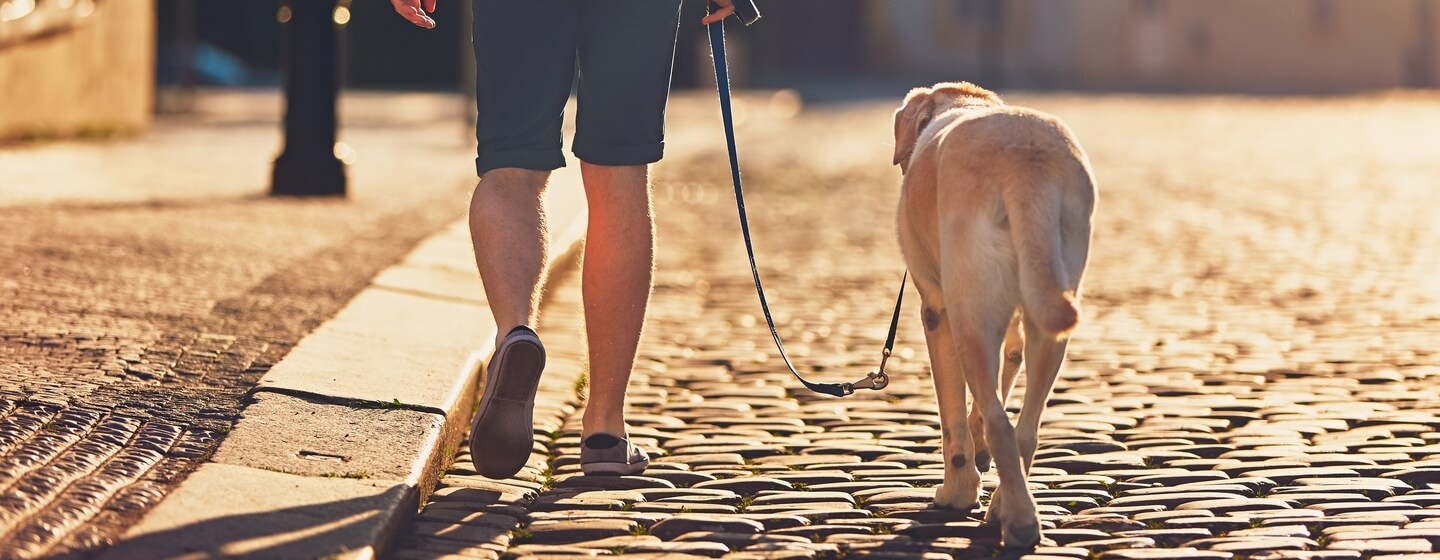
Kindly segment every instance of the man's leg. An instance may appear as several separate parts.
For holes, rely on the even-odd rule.
[[[543,203],[543,194],[550,172],[515,168],[497,168],[484,173],[472,196],[469,221],[477,265],[497,328],[496,345],[517,325],[534,328],[548,259],[548,235]]]
[[[582,275],[582,288],[590,367],[589,395],[583,419],[585,435],[604,433],[625,436],[624,405],[625,393],[641,335],[647,306],[653,283],[655,241],[652,205],[646,165],[613,166],[582,163],[581,169],[587,196],[589,212]]]
[[[471,453],[477,472],[489,478],[506,479],[521,470],[530,458],[534,443],[533,420],[535,394],[545,366],[545,349],[533,329],[547,261],[547,235],[541,198],[550,170],[564,166],[560,134],[563,110],[575,77],[575,54],[578,41],[578,8],[573,0],[474,0],[473,43],[476,61],[477,143],[476,169],[481,179],[472,198],[470,222],[478,267],[499,334],[484,374],[484,389],[471,429]]]

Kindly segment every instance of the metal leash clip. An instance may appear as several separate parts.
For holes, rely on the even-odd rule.
[[[856,382],[842,384],[842,389],[845,395],[849,395],[854,393],[856,389],[860,389],[881,390],[888,386],[889,376],[884,370],[887,361],[891,354],[891,350],[887,348],[883,350],[882,357],[878,371],[874,371],[867,374],[866,378]]]

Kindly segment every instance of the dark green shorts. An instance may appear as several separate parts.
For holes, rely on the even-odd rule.
[[[574,86],[578,97],[578,113],[572,151],[581,161],[605,165],[636,165],[657,162],[663,154],[664,115],[669,89],[681,0],[474,0],[473,45],[476,59],[478,174],[504,167],[545,170],[563,167],[561,132],[563,108]]]

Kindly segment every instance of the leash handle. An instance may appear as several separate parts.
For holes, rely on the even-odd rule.
[[[884,359],[878,372],[871,372],[866,378],[854,383],[820,383],[809,381],[795,368],[784,347],[770,311],[757,265],[744,199],[733,120],[732,97],[728,74],[728,65],[724,43],[724,20],[708,25],[708,34],[715,72],[732,180],[742,234],[745,244],[754,283],[763,313],[776,347],[787,368],[808,390],[841,398],[854,393],[857,388],[880,390],[888,384],[888,375],[884,373]],[[892,349],[899,316],[900,305],[898,299],[884,355],[887,359]],[[708,11],[713,11],[716,6],[708,2]],[[902,279],[902,295],[904,286]]]

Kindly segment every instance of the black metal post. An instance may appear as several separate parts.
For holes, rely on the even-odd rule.
[[[337,120],[337,101],[340,71],[338,53],[339,25],[335,18],[337,0],[291,0],[282,4],[278,18],[282,26],[282,60],[286,106],[284,121],[284,148],[274,165],[271,194],[278,196],[343,196],[346,192],[345,164],[335,155]]]

